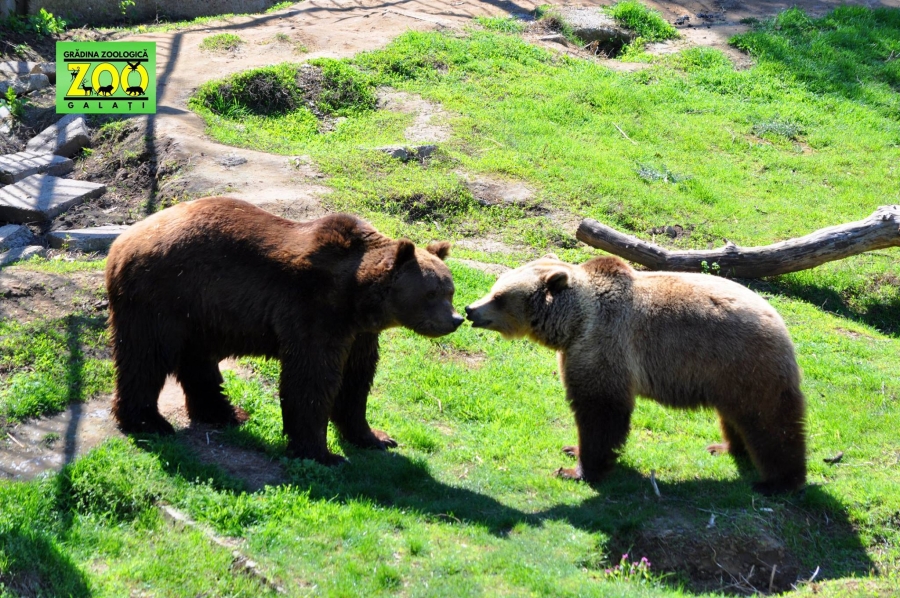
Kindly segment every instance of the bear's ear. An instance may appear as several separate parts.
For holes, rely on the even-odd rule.
[[[429,244],[426,249],[430,253],[434,255],[443,261],[449,256],[450,250],[450,243],[446,241],[436,241]]]
[[[399,239],[397,242],[397,248],[394,263],[394,268],[398,268],[410,260],[415,258],[415,246],[413,242],[407,239]]]
[[[559,258],[556,254],[552,253],[549,253],[544,255],[542,259],[548,259],[559,260]]]
[[[557,270],[545,276],[544,280],[548,290],[552,294],[557,293],[569,287],[569,274],[564,270]]]

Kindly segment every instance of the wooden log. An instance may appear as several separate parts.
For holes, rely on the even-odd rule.
[[[710,250],[669,251],[659,246],[622,233],[591,219],[584,219],[577,230],[576,237],[585,243],[642,265],[652,270],[695,272],[710,271],[729,276],[747,278],[758,278],[813,268],[827,262],[874,250],[900,246],[900,205],[880,206],[873,214],[862,220],[821,229],[805,236],[759,247],[740,247],[728,241],[723,248]]]

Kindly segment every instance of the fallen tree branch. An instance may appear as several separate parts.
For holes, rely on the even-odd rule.
[[[591,219],[583,219],[575,235],[580,241],[655,270],[694,272],[713,271],[723,275],[747,278],[758,278],[813,268],[827,262],[878,249],[900,246],[900,205],[881,206],[871,215],[863,220],[821,229],[805,236],[761,247],[740,247],[726,240],[725,248],[710,250],[669,251],[659,246],[622,233]]]

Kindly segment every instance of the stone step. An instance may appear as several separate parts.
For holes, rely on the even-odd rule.
[[[10,224],[4,226],[0,226],[0,252],[9,249],[28,245],[33,236],[31,231],[26,225]]]
[[[44,130],[26,144],[26,150],[32,152],[40,154],[55,154],[60,156],[71,157],[90,143],[90,134],[83,115],[75,114],[69,114]]]
[[[71,172],[74,168],[74,164],[71,159],[49,153],[37,153],[29,151],[24,151],[16,153],[0,156],[0,183],[10,184],[20,181],[32,175],[39,174],[61,175]]]
[[[81,203],[88,199],[101,196],[106,190],[105,185],[79,180],[64,179],[48,175],[33,175],[15,184],[0,188],[0,220],[9,222],[24,223],[50,220],[72,207]]]
[[[52,248],[64,248],[70,250],[78,250],[86,252],[105,251],[119,235],[128,230],[129,226],[121,225],[105,225],[97,227],[82,229],[59,230],[53,231],[47,235],[47,240]]]
[[[18,261],[24,261],[36,256],[46,256],[46,248],[39,246],[28,246],[26,247],[17,247],[1,254],[0,255],[0,267],[8,265]]]

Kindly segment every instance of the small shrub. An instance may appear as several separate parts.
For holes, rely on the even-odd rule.
[[[664,165],[659,168],[650,165],[638,163],[637,175],[644,181],[649,182],[679,183],[688,180],[688,176],[678,174],[671,171]]]
[[[634,0],[623,0],[607,8],[606,12],[624,27],[636,32],[638,36],[649,42],[654,42],[677,38],[678,34],[674,26],[667,22],[657,11],[653,10]]]
[[[10,114],[14,120],[21,120],[24,115],[27,99],[23,97],[21,98],[17,97],[14,88],[8,88],[4,97],[0,97],[0,105],[8,107]]]
[[[4,26],[17,33],[34,33],[42,37],[61,33],[65,31],[67,25],[66,21],[41,8],[38,14],[26,16],[12,15],[3,23]]]
[[[236,50],[243,44],[243,40],[237,35],[229,33],[221,33],[204,38],[200,45],[200,50],[213,51],[232,51]]]

